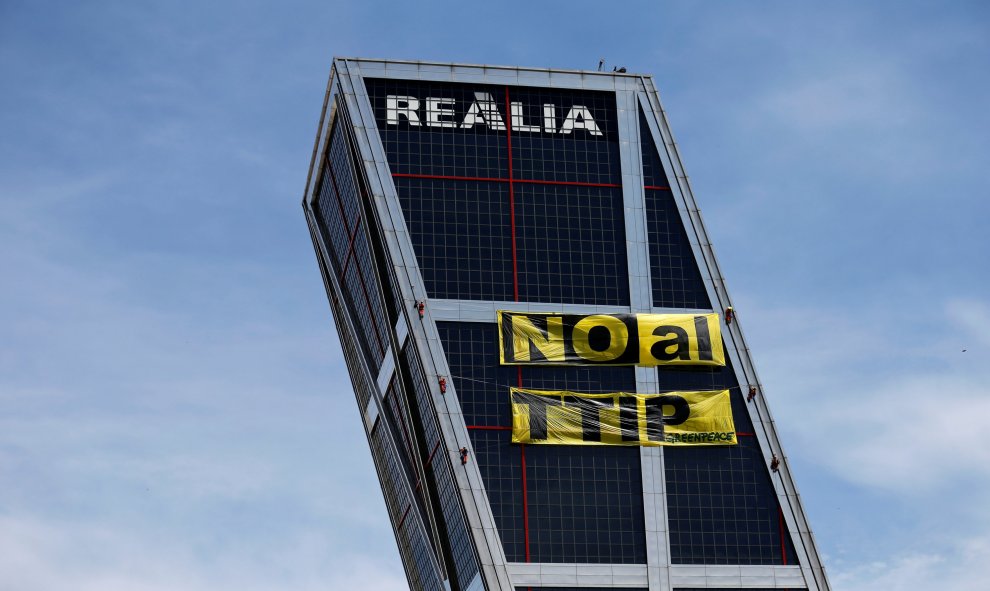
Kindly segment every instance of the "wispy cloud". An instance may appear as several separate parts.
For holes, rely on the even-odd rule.
[[[194,589],[352,588],[362,579],[389,590],[405,587],[394,544],[380,548],[391,532],[341,357],[335,346],[317,276],[307,297],[273,291],[278,283],[292,285],[291,270],[264,269],[261,264],[178,252],[121,251],[108,256],[93,253],[93,238],[65,212],[81,201],[105,200],[111,177],[96,174],[72,182],[57,178],[8,192],[0,203],[0,263],[5,273],[5,288],[0,291],[0,314],[6,333],[0,344],[0,467],[0,587],[16,589]]]
[[[990,481],[990,451],[981,443],[986,420],[990,413],[990,368],[981,361],[989,349],[983,328],[990,314],[990,304],[972,300],[953,300],[924,313],[923,329],[907,310],[873,313],[869,310],[803,310],[756,312],[764,326],[759,338],[767,338],[772,326],[774,334],[764,364],[772,388],[770,395],[784,428],[800,439],[801,451],[815,456],[839,476],[857,484],[906,495],[920,495],[955,488],[960,480]]]
[[[832,581],[836,588],[845,591],[874,591],[880,589],[891,591],[913,591],[925,589],[951,589],[955,591],[983,591],[986,587],[987,565],[990,560],[990,537],[956,539],[941,547],[943,551],[915,552],[892,556],[889,560],[860,564],[838,564],[832,577]]]
[[[340,544],[346,537],[337,532],[307,533],[279,541],[279,546],[262,550],[231,540],[216,552],[204,557],[197,548],[202,542],[157,539],[139,531],[119,529],[90,523],[52,522],[29,518],[0,515],[0,580],[5,588],[94,591],[172,591],[179,589],[191,591],[297,589],[302,591],[334,589],[369,589],[392,591],[407,589],[404,574],[396,568],[391,552],[355,554]]]

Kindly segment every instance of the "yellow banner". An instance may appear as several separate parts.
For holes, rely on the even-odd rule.
[[[704,445],[736,445],[736,436],[728,390],[677,392],[658,394],[617,393],[595,394],[510,388],[512,412],[512,439],[513,443],[576,445],[665,446]]]
[[[586,365],[590,364],[613,365],[702,365],[725,366],[724,351],[718,314],[605,314],[583,315],[498,311],[500,364],[505,365]]]

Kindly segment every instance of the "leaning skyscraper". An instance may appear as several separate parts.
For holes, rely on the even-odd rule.
[[[302,204],[410,587],[417,590],[567,590],[818,589],[830,588],[763,393],[651,77],[629,74],[341,58],[334,60]]]

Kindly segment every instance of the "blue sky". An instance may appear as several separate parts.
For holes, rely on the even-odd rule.
[[[980,2],[665,2],[589,3],[319,2],[5,2],[0,3],[0,424],[0,589],[116,591],[404,588],[404,580],[299,205],[332,55],[345,55],[592,69],[600,59],[655,76],[754,355],[835,589],[983,589],[990,569],[990,448],[985,441],[990,414],[990,240],[986,174],[990,161],[990,5]]]

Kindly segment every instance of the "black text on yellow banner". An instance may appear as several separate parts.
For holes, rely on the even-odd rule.
[[[578,315],[498,311],[500,362],[504,365],[675,365],[725,365],[723,344],[718,314],[608,314]]]
[[[737,442],[728,391],[673,392],[662,394],[615,393],[595,394],[510,388],[512,412],[512,441],[516,443],[571,445],[672,446],[696,445],[733,445]]]

